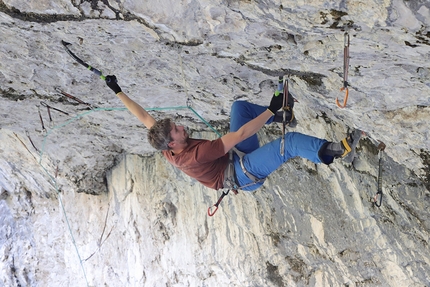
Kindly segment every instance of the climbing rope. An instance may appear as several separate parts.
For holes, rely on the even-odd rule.
[[[113,111],[124,111],[128,108],[121,107],[94,108],[89,104],[84,102],[73,96],[61,91],[63,95],[67,94],[69,98],[73,99],[81,104],[83,104],[92,107],[91,110],[81,113],[71,118],[64,122],[52,127],[48,130],[44,127],[42,115],[39,108],[38,111],[39,117],[42,124],[43,134],[43,141],[40,149],[37,148],[30,136],[30,133],[26,130],[26,134],[31,144],[38,154],[39,158],[38,163],[49,178],[49,181],[57,193],[60,205],[67,224],[68,230],[82,270],[87,286],[89,286],[89,284],[87,276],[79,250],[66,212],[58,185],[57,181],[58,169],[58,160],[55,170],[55,175],[52,175],[42,163],[43,156],[47,145],[47,141],[49,137],[53,132],[62,128],[94,112]],[[221,135],[200,115],[188,104],[185,106],[160,107],[150,108],[146,108],[147,111],[179,110],[187,109],[191,111],[214,132],[220,137]],[[68,115],[70,114],[43,103],[43,106],[47,107],[49,117],[51,118],[50,109],[56,110]],[[27,150],[31,153],[23,142],[18,138]]]
[[[122,111],[128,109],[124,107],[118,108],[114,107],[106,108],[98,108],[75,97],[65,92],[56,87],[56,91],[80,104],[88,106],[91,110],[77,115],[58,125],[54,126],[51,113],[51,109],[69,115],[69,114],[61,110],[48,105],[44,102],[41,102],[41,105],[47,108],[48,115],[50,120],[51,126],[49,132],[45,127],[39,105],[38,108],[38,113],[42,128],[43,141],[41,149],[38,149],[31,138],[29,133],[26,129],[26,134],[31,144],[39,155],[39,159],[38,163],[51,181],[49,181],[56,191],[69,232],[73,244],[81,267],[86,284],[89,287],[89,283],[84,265],[66,212],[61,196],[60,190],[58,186],[57,180],[59,165],[58,161],[55,169],[55,173],[54,177],[42,163],[43,155],[44,155],[48,137],[56,130],[60,129],[72,123],[77,120],[94,112],[107,111]],[[221,135],[191,107],[191,100],[188,93],[181,55],[179,53],[179,57],[185,92],[187,97],[186,106],[165,107],[159,108],[146,108],[147,111],[174,110],[188,109],[192,112],[213,131],[220,137]],[[69,55],[77,62],[92,72],[99,76],[102,80],[106,81],[106,78],[101,71],[93,67],[86,63],[74,54],[68,47],[71,44],[62,40],[61,43]],[[33,155],[21,139],[16,135],[19,141],[22,143],[29,153]]]

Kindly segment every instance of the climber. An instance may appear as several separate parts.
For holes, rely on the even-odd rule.
[[[233,188],[250,191],[254,190],[262,185],[266,177],[291,158],[298,156],[308,159],[315,163],[331,164],[335,158],[344,158],[348,153],[353,152],[361,136],[361,131],[355,130],[340,142],[332,142],[296,132],[289,132],[285,135],[284,152],[282,156],[279,151],[281,137],[260,147],[256,133],[266,124],[274,122],[282,122],[282,116],[276,113],[282,106],[284,97],[274,94],[268,107],[258,105],[244,101],[235,101],[231,108],[230,132],[215,140],[194,139],[190,138],[185,128],[177,125],[169,118],[156,120],[143,108],[124,93],[118,84],[115,76],[106,76],[106,84],[113,90],[130,112],[140,120],[148,129],[148,140],[155,149],[160,150],[168,161],[188,175],[208,187],[216,190],[224,188]],[[228,174],[229,154],[234,168],[234,175]],[[287,116],[287,121],[292,122],[292,108],[293,102],[289,102],[291,112]],[[231,153],[232,148],[237,152]]]

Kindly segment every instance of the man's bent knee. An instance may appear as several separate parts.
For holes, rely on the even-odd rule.
[[[234,101],[231,107],[231,109],[232,111],[237,109],[242,110],[242,108],[248,104],[248,102],[246,101],[241,100],[239,101]]]

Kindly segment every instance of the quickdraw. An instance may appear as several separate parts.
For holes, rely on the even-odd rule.
[[[224,174],[224,187],[229,189],[223,193],[215,204],[208,208],[208,215],[213,216],[217,210],[219,205],[224,197],[231,191],[236,195],[238,194],[238,189],[248,187],[260,182],[264,182],[265,179],[261,179],[257,178],[253,175],[247,171],[243,163],[243,157],[245,154],[234,147],[233,149],[229,151],[229,162]],[[235,171],[233,161],[233,153],[236,153],[239,158],[240,165],[243,172],[248,178],[253,181],[243,186],[238,186],[235,179]],[[215,211],[211,212],[213,206],[215,207]]]
[[[213,216],[217,210],[219,205],[224,197],[227,195],[228,195],[229,191],[233,191],[236,196],[238,193],[238,189],[247,187],[255,184],[259,182],[264,181],[264,179],[259,179],[243,186],[238,187],[235,189],[228,189],[225,193],[225,190],[218,200],[214,205],[208,208],[208,214],[209,216]],[[212,207],[216,207],[216,208],[212,213],[211,211]]]
[[[222,200],[227,194],[228,196],[228,194],[230,190],[226,190],[228,191],[224,191],[216,203],[213,205],[215,208],[213,212],[211,212],[212,206],[208,208],[208,216],[213,216],[215,214],[218,209],[218,207]],[[234,192],[237,194],[237,191]]]
[[[106,80],[106,77],[103,75],[101,71],[93,67],[86,63],[78,57],[72,52],[70,50],[67,46],[72,44],[67,42],[66,43],[63,39],[61,42],[63,46],[64,46],[68,54],[80,64],[82,65],[89,70],[93,72],[103,80],[107,81]]]
[[[229,150],[229,161],[227,166],[224,172],[224,182],[223,184],[225,188],[228,188],[228,190],[222,194],[215,205],[215,209],[212,213],[211,211],[212,207],[208,207],[208,216],[213,216],[217,210],[219,205],[224,197],[228,194],[230,190],[234,192],[235,196],[239,193],[237,192],[238,187],[235,180],[235,176],[234,173],[235,173],[233,160],[234,156],[233,154],[233,150]]]
[[[287,122],[286,115],[287,117],[287,110],[288,98],[289,94],[288,79],[286,79],[284,80],[283,91],[283,104],[282,108],[283,112],[282,129],[282,136],[280,148],[280,152],[281,156],[284,156],[285,144],[285,133]],[[281,76],[280,75],[279,80],[283,79],[283,76]]]
[[[85,102],[76,97],[65,92],[58,88],[55,88],[56,91],[65,96],[79,103],[80,104],[86,105],[91,109],[95,108],[92,104],[88,103]]]
[[[52,128],[53,121],[52,118],[50,111],[50,107],[44,102],[43,101],[39,102],[42,104],[41,105],[46,107],[47,109],[48,114],[50,122],[50,128]]]
[[[66,115],[68,115],[70,114],[61,110],[51,106],[42,101],[41,100],[40,104],[45,107],[47,108],[47,110],[50,122],[50,127],[52,127],[53,123],[53,121],[50,110],[55,110],[62,113]]]
[[[27,137],[28,137],[29,140],[34,149],[39,153],[40,153],[40,151],[35,145],[32,140],[28,131],[26,130],[25,132]]]
[[[382,161],[383,163],[382,156],[383,150],[380,150],[379,153],[379,164],[378,181],[378,189],[376,194],[373,199],[375,206],[380,207],[381,207],[382,203],[383,192],[382,189]],[[378,199],[378,195],[379,197],[379,202]]]
[[[346,106],[348,98],[349,93],[348,88],[348,78],[349,58],[349,54],[350,38],[348,32],[345,32],[344,37],[344,59],[343,80],[343,88],[342,86],[341,91],[345,90],[345,94],[343,103],[342,106],[339,102],[338,98],[336,98],[336,103],[338,107],[343,108]]]
[[[44,122],[40,111],[40,107],[38,107],[38,112],[41,123],[42,129],[41,133],[45,135],[46,135],[46,131],[47,133],[45,126],[44,127]]]

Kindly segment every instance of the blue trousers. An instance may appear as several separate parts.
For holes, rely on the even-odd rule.
[[[256,134],[245,140],[237,144],[236,148],[246,154],[243,158],[244,165],[247,171],[259,179],[264,179],[281,165],[290,159],[297,156],[308,159],[315,163],[321,163],[318,153],[323,144],[328,141],[296,132],[290,132],[285,135],[284,156],[280,155],[281,137],[260,147],[258,138]],[[235,101],[231,108],[230,131],[236,131],[242,126],[265,111],[267,107],[262,106],[243,101]],[[263,183],[263,181],[254,184],[242,170],[238,156],[235,153],[234,162],[237,182],[242,190],[252,191],[260,187]],[[273,123],[273,117],[271,117],[265,124]]]

